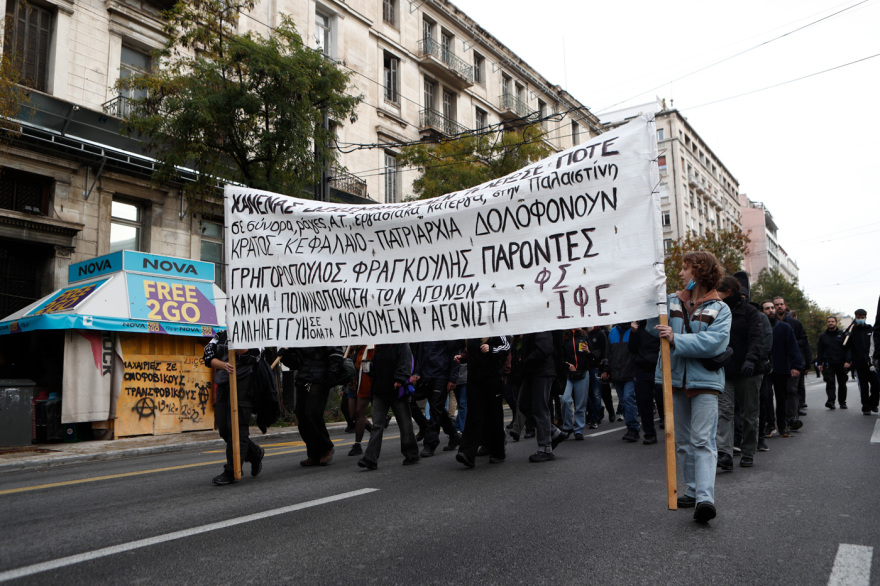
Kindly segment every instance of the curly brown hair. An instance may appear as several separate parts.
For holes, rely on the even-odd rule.
[[[684,264],[691,267],[694,277],[702,286],[708,290],[716,289],[722,280],[723,274],[722,269],[715,256],[711,252],[705,251],[693,251],[685,254],[682,260]]]

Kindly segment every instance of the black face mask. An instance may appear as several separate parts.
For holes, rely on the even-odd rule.
[[[735,294],[731,294],[722,300],[732,309],[734,309],[740,305],[742,299],[739,295]]]

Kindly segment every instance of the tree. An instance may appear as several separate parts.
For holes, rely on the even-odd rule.
[[[21,108],[22,103],[27,101],[26,92],[18,85],[21,77],[18,69],[15,64],[14,56],[8,46],[0,57],[0,146],[5,146],[21,134],[21,126],[16,120]],[[3,25],[0,36],[4,36],[6,32],[12,27],[12,18],[8,16],[1,21]]]
[[[134,96],[127,121],[132,131],[147,140],[149,152],[160,162],[153,179],[158,183],[181,179],[180,167],[196,170],[195,180],[184,183],[183,191],[193,205],[215,196],[219,181],[227,180],[253,187],[301,197],[304,189],[319,179],[322,169],[334,159],[335,151],[330,146],[330,131],[322,125],[325,115],[336,121],[352,118],[361,97],[348,95],[349,75],[321,53],[305,46],[291,19],[285,15],[267,38],[253,32],[237,33],[239,15],[254,8],[254,0],[198,0],[178,3],[166,13],[167,44],[155,54],[159,65],[152,70],[120,80],[116,88]]]
[[[536,125],[527,125],[520,128],[496,133],[471,134],[433,144],[421,144],[402,147],[398,161],[400,165],[418,168],[422,175],[413,182],[413,188],[419,199],[428,199],[469,188],[514,172],[531,163],[547,157],[552,150],[542,141],[543,131]]]
[[[667,290],[671,292],[681,289],[684,285],[678,275],[681,269],[683,256],[688,252],[701,250],[711,252],[716,256],[725,274],[730,275],[741,270],[749,238],[738,226],[727,229],[722,229],[717,232],[709,231],[703,236],[690,233],[674,242],[667,250],[665,256],[665,269],[667,280]]]

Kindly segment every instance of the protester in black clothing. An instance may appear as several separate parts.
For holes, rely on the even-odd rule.
[[[530,462],[544,462],[556,459],[552,449],[569,436],[553,425],[551,418],[550,403],[550,392],[557,375],[555,360],[556,354],[556,345],[553,332],[540,332],[523,335],[521,364],[523,371],[524,382],[519,404],[521,411],[534,419],[537,432],[538,451],[529,458]]]
[[[289,349],[282,351],[282,363],[289,368],[297,371],[295,381],[296,395],[295,410],[299,432],[306,445],[307,458],[299,462],[301,466],[326,466],[332,461],[335,450],[326,427],[324,416],[332,383],[341,377],[343,370],[343,348],[339,346],[326,346]]]
[[[795,334],[804,365],[800,375],[791,382],[796,388],[799,399],[799,411],[806,408],[805,395],[805,377],[809,371],[809,366],[812,362],[812,353],[807,334],[803,326],[786,304],[784,298],[780,297],[774,297],[774,306],[779,320],[783,321],[791,326]],[[795,412],[795,419],[797,422],[799,412]]]
[[[861,399],[861,406],[863,415],[869,415],[873,412],[878,412],[878,401],[880,401],[880,390],[877,379],[876,369],[871,362],[870,352],[871,338],[873,330],[872,326],[866,323],[867,313],[865,309],[856,309],[855,318],[848,330],[848,334],[845,338],[844,346],[850,353],[852,367],[857,376]]]
[[[418,444],[413,431],[409,400],[404,391],[411,375],[413,362],[410,346],[404,342],[399,344],[380,344],[376,346],[368,373],[372,380],[371,385],[373,412],[373,430],[363,457],[358,462],[358,466],[370,470],[376,470],[381,450],[382,440],[389,409],[393,412],[399,428],[401,447],[401,451],[404,456],[403,465],[417,464],[419,460]]]
[[[833,316],[828,316],[826,320],[827,329],[819,337],[817,349],[817,365],[825,380],[827,400],[825,406],[829,409],[836,409],[835,400],[839,401],[842,410],[847,408],[847,371],[850,367],[851,359],[849,350],[843,347],[844,334],[838,327],[838,319]],[[838,387],[835,391],[835,380]]]
[[[587,335],[589,340],[590,354],[589,372],[590,382],[587,418],[589,429],[596,429],[603,418],[604,411],[603,407],[604,391],[603,387],[607,387],[607,402],[610,421],[613,421],[614,410],[611,395],[610,385],[603,384],[599,378],[599,370],[606,356],[607,344],[607,337],[603,328],[597,326],[590,328]]]
[[[421,457],[432,457],[440,442],[439,435],[441,427],[448,437],[449,447],[454,448],[458,446],[460,437],[446,408],[446,402],[449,392],[455,389],[458,366],[454,359],[458,349],[457,343],[448,341],[424,342],[414,346],[415,366],[412,381],[416,388],[422,390],[429,404],[430,414],[424,439]]]
[[[645,330],[646,320],[632,323],[628,345],[629,350],[632,355],[635,368],[634,375],[636,400],[642,428],[644,432],[643,445],[652,445],[657,443],[657,435],[654,424],[654,411],[655,405],[662,422],[664,414],[662,385],[655,383],[655,373],[660,352],[660,338]]]
[[[465,426],[456,460],[469,468],[474,468],[478,448],[482,445],[488,449],[491,463],[500,463],[505,460],[503,411],[502,400],[504,382],[502,369],[510,347],[507,337],[502,335],[484,338],[475,338],[466,340],[462,351],[455,356],[455,361],[468,364],[467,397],[467,413]]]
[[[795,421],[798,404],[797,386],[791,385],[791,379],[800,375],[804,366],[793,329],[786,323],[777,319],[773,302],[768,300],[761,304],[773,327],[773,344],[771,350],[772,371],[769,375],[776,401],[776,409],[775,416],[777,428],[781,437],[791,437],[790,424]]]
[[[718,453],[718,465],[722,470],[729,471],[733,470],[734,424],[735,405],[739,408],[742,422],[742,437],[739,444],[742,456],[740,467],[751,467],[757,447],[758,433],[761,376],[757,371],[765,356],[763,322],[757,309],[745,301],[740,293],[742,286],[736,277],[725,277],[718,289],[719,294],[730,308],[732,317],[729,346],[733,349],[733,355],[725,370],[725,390],[719,397],[719,418],[716,442]]]
[[[257,476],[261,473],[264,451],[249,438],[249,428],[253,405],[250,389],[253,376],[254,366],[259,358],[260,352],[255,349],[236,349],[236,363],[234,368],[229,362],[227,334],[225,330],[217,333],[205,347],[203,359],[206,365],[215,370],[214,381],[217,385],[217,395],[215,405],[215,425],[221,437],[226,443],[226,461],[223,472],[212,480],[215,485],[226,485],[235,482],[234,469],[229,376],[234,372],[236,376],[240,458],[242,463],[251,462],[251,476]]]

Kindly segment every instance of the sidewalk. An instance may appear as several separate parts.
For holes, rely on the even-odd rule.
[[[153,436],[142,436],[105,441],[91,441],[67,443],[44,444],[15,447],[0,447],[0,474],[11,471],[40,469],[75,463],[106,460],[195,449],[221,449],[226,445],[215,430],[209,430]],[[298,427],[270,427],[265,435],[256,427],[250,427],[250,437],[259,443],[269,439],[295,441],[300,439]],[[343,422],[326,424],[331,437],[343,435],[346,424]],[[391,425],[396,427],[396,421],[392,420]]]

